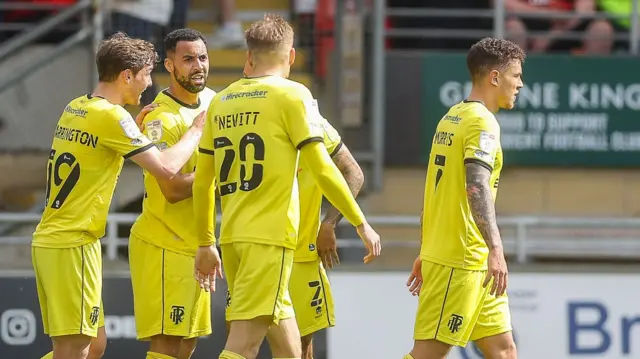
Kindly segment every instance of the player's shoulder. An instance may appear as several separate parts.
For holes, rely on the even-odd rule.
[[[99,128],[110,128],[114,123],[118,123],[122,126],[131,122],[133,122],[133,117],[125,108],[119,105],[111,103],[105,99],[100,101],[93,101],[89,106],[89,113],[93,113],[97,117],[92,123]]]
[[[466,101],[466,100],[460,103],[461,107],[461,113],[463,117],[468,118],[474,118],[486,121],[493,122],[497,122],[497,120],[494,113],[493,113],[482,103],[478,101]]]
[[[165,101],[153,101],[157,106],[144,117],[143,122],[145,124],[155,120],[161,121],[164,123],[172,123],[176,121],[176,117],[179,116],[179,111],[173,106],[169,103]]]
[[[277,77],[272,81],[272,85],[276,91],[280,94],[285,95],[290,98],[295,99],[297,98],[304,99],[314,98],[309,88],[303,84],[286,78]]]
[[[469,101],[465,100],[456,105],[453,106],[445,118],[450,118],[461,123],[461,130],[467,130],[475,128],[488,129],[494,129],[499,131],[499,124],[494,114],[482,103],[478,101]]]
[[[128,113],[123,107],[112,103],[101,97],[95,97],[91,95],[83,95],[72,100],[67,106],[71,108],[83,108],[87,113],[87,117],[99,117],[103,118],[114,119],[122,117]]]

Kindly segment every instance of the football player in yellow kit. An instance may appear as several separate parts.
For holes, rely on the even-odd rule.
[[[200,154],[194,184],[194,205],[200,247],[196,253],[196,276],[203,287],[215,290],[215,276],[221,274],[220,259],[214,235],[215,189],[220,192],[222,212],[220,239],[225,270],[231,299],[226,315],[231,324],[226,346],[219,358],[254,359],[266,335],[275,358],[301,358],[300,338],[289,291],[289,283],[300,223],[299,187],[296,178],[299,159],[305,163],[315,181],[325,195],[357,229],[368,250],[365,263],[380,255],[380,238],[367,222],[342,175],[331,159],[323,143],[325,127],[315,99],[304,85],[286,79],[295,58],[292,27],[279,16],[268,16],[255,23],[247,30],[248,60],[253,68],[252,77],[239,79],[215,96],[208,111],[203,140],[199,147]]]
[[[44,357],[68,359],[87,359],[91,347],[92,359],[101,357],[106,342],[102,304],[102,262],[100,238],[104,235],[109,209],[116,183],[125,159],[130,159],[156,177],[169,180],[177,176],[196,148],[202,134],[204,115],[184,133],[179,142],[169,150],[161,153],[140,131],[133,118],[122,106],[139,104],[141,93],[151,85],[151,72],[158,58],[152,44],[118,33],[103,42],[99,48],[96,57],[99,83],[92,94],[78,97],[66,105],[56,128],[47,166],[45,205],[41,220],[33,234],[32,257],[45,334],[52,338],[53,352]]]
[[[300,227],[290,282],[290,294],[301,338],[302,359],[313,359],[313,333],[335,325],[333,297],[325,268],[330,269],[339,263],[336,244],[335,227],[342,217],[341,213],[333,206],[328,209],[324,219],[320,220],[321,205],[323,196],[305,164],[300,162],[298,172],[298,179],[300,203]],[[345,179],[352,193],[357,196],[364,182],[364,174],[356,161],[336,130],[323,118],[324,133],[323,142],[328,152]],[[247,61],[242,75],[247,78],[253,72]]]
[[[413,350],[403,359],[445,359],[452,346],[464,346],[472,339],[487,358],[504,359],[517,359],[517,354],[512,332],[510,312],[506,295],[507,271],[500,234],[497,226],[494,206],[503,162],[500,141],[500,126],[494,115],[501,109],[512,109],[515,105],[516,96],[522,85],[522,64],[526,55],[517,45],[507,40],[492,38],[485,38],[472,46],[467,55],[467,65],[472,79],[472,88],[468,98],[452,107],[440,120],[433,138],[426,180],[422,221],[422,246],[408,283],[414,295],[420,286],[418,307],[415,322]]]
[[[212,333],[210,293],[203,290],[193,279],[194,258],[197,245],[193,215],[192,185],[197,161],[196,151],[179,174],[170,180],[157,179],[144,171],[145,192],[142,212],[132,227],[129,248],[129,258],[134,298],[134,310],[138,340],[150,340],[147,359],[165,359],[170,358],[189,359],[195,348],[197,337]],[[171,32],[165,38],[164,45],[167,55],[164,65],[170,75],[170,86],[159,93],[154,102],[158,106],[145,117],[142,124],[143,132],[162,152],[175,145],[197,117],[203,115],[216,92],[206,87],[209,68],[209,62],[205,38],[198,31],[191,29],[179,29]]]

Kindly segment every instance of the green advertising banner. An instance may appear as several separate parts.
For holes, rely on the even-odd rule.
[[[625,167],[640,166],[640,59],[627,57],[590,57],[555,55],[541,55],[528,57],[523,68],[524,87],[519,94],[516,107],[511,111],[502,110],[496,115],[501,126],[501,140],[505,158],[505,165],[522,166],[540,166]],[[425,54],[422,108],[424,138],[431,139],[437,123],[450,107],[466,97],[471,87],[464,54],[431,54]],[[424,161],[428,161],[431,140],[425,142]]]

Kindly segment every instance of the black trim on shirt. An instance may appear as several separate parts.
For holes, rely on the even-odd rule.
[[[300,142],[296,147],[299,150],[306,145],[313,142],[324,142],[324,141],[323,137],[310,137]]]
[[[168,90],[169,89],[166,89],[162,91],[162,93],[170,98],[178,104],[183,107],[185,107],[191,109],[198,109],[201,105],[201,100],[202,99],[198,98],[197,104],[188,104],[180,100],[171,94]]]
[[[155,145],[154,143],[150,143],[150,144],[144,146],[136,149],[123,156],[125,160],[131,157],[146,151],[156,146]]]
[[[105,99],[104,97],[100,96],[93,96],[92,94],[88,94],[86,95],[89,100],[94,98],[94,97],[96,98]]]
[[[476,103],[480,104],[488,110],[488,108],[482,101],[476,100],[471,100],[465,99],[464,98],[463,103]]]
[[[268,75],[254,76],[246,76],[247,79],[257,79],[269,77],[273,76],[275,75],[271,75],[267,74]]]
[[[341,141],[332,152],[330,155],[333,158],[340,150],[343,146],[345,144]]]
[[[464,160],[464,162],[465,164],[470,163],[474,163],[479,165],[487,169],[491,172],[493,171],[493,170],[492,166],[481,160],[473,158],[468,158]]]
[[[214,155],[215,153],[214,151],[207,149],[202,148],[198,148],[198,151],[201,153],[210,155]]]

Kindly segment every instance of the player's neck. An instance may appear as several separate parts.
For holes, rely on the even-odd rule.
[[[101,97],[105,99],[109,102],[116,105],[125,106],[125,100],[122,92],[118,90],[115,84],[103,82],[99,82],[99,83],[92,93],[92,96],[97,97]]]
[[[169,94],[181,102],[190,105],[198,105],[199,93],[192,93],[186,90],[178,85],[171,84],[168,89]]]
[[[467,102],[475,101],[476,102],[481,102],[487,109],[493,113],[497,113],[499,109],[498,101],[496,97],[490,92],[476,87],[472,87],[470,94],[466,99]]]
[[[277,76],[285,78],[287,77],[287,71],[284,67],[280,66],[261,66],[257,65],[253,70],[248,78],[254,78],[268,76]]]

